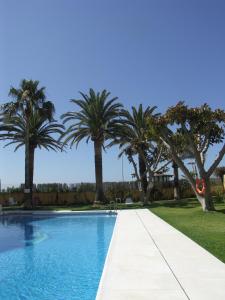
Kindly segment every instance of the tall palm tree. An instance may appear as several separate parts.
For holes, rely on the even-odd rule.
[[[69,141],[71,148],[75,143],[77,147],[81,140],[86,139],[87,144],[90,140],[94,143],[95,163],[96,192],[95,202],[104,202],[105,199],[103,189],[102,159],[102,149],[103,149],[105,140],[110,139],[114,136],[117,128],[118,118],[122,105],[117,102],[117,96],[109,100],[110,93],[105,90],[97,93],[91,88],[88,95],[80,92],[82,99],[78,100],[71,100],[71,102],[79,107],[79,111],[68,112],[62,115],[63,123],[71,122],[71,124],[62,136],[66,145]]]
[[[32,194],[29,188],[30,174],[30,154],[29,150],[30,150],[29,144],[30,140],[29,138],[30,134],[30,118],[34,111],[38,111],[40,115],[44,118],[50,121],[53,119],[54,110],[54,106],[52,102],[46,100],[45,87],[39,88],[39,81],[36,81],[23,79],[20,84],[19,89],[12,87],[9,92],[9,96],[14,100],[1,106],[1,110],[4,115],[13,116],[19,112],[23,117],[26,123],[25,148],[25,192],[26,192],[24,196],[26,205],[31,205],[31,198]]]
[[[118,131],[118,138],[113,142],[119,143],[121,148],[124,147],[131,147],[134,153],[138,154],[139,171],[142,189],[146,195],[148,183],[147,178],[147,170],[145,161],[144,156],[147,160],[147,151],[149,147],[149,140],[148,136],[149,128],[149,118],[155,117],[159,114],[154,114],[155,107],[148,107],[144,110],[141,103],[138,108],[132,107],[132,113],[126,110],[122,110],[121,113],[122,118],[119,123],[123,125],[120,131]]]
[[[64,126],[59,124],[54,121],[49,122],[46,118],[37,111],[35,111],[29,115],[29,125],[28,125],[27,120],[22,113],[17,113],[13,116],[6,116],[0,126],[0,140],[10,140],[4,147],[14,144],[16,144],[15,151],[26,144],[27,126],[29,127],[29,150],[28,148],[29,156],[29,174],[28,187],[30,191],[30,203],[25,203],[25,206],[31,207],[33,204],[32,200],[33,190],[34,159],[35,151],[36,147],[40,149],[43,148],[49,150],[61,150],[61,143],[52,136],[54,134],[62,135]]]

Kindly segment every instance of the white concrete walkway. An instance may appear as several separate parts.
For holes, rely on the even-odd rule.
[[[225,300],[225,265],[212,255],[181,233],[146,209],[140,210],[132,210],[120,211],[118,214],[116,225],[101,280],[96,300],[140,300],[144,299],[149,300],[180,300],[184,299],[199,300]]]

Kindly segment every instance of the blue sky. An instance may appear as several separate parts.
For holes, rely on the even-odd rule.
[[[169,106],[174,104],[179,100],[184,100],[191,105],[198,105],[206,102],[215,107],[225,107],[225,0],[219,0],[122,0],[41,0],[37,1],[25,0],[0,0],[0,102],[8,101],[8,92],[11,85],[17,86],[22,78],[39,80],[42,85],[47,87],[47,97],[55,103],[57,119],[63,113],[74,108],[68,99],[78,98],[78,91],[86,91],[91,87],[97,90],[107,89],[128,108],[141,102],[146,106],[158,105],[158,111],[162,112]],[[77,150],[73,149],[65,154],[37,150],[35,162],[35,182],[69,182],[94,181],[94,164],[93,145],[82,143]],[[24,181],[24,150],[13,153],[13,148],[3,148],[3,143],[0,143],[0,174],[3,184],[17,184]],[[104,180],[121,180],[121,160],[117,159],[118,151],[115,147],[104,154]],[[125,161],[125,180],[130,178],[131,168]],[[211,151],[209,160],[215,158],[215,151]]]

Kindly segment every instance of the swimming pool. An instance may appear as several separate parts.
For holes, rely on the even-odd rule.
[[[116,215],[97,214],[62,215],[54,214],[52,215],[6,215],[0,217],[0,299],[9,300],[88,300],[95,299],[107,252],[116,219]]]

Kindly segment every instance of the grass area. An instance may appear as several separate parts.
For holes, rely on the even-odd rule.
[[[222,261],[225,262],[225,203],[216,203],[216,212],[204,213],[201,208],[197,201],[192,199],[188,201],[155,203],[151,206],[150,210],[164,220],[182,232],[217,257]]]

